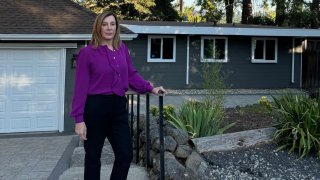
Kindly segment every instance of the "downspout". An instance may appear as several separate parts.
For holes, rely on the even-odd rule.
[[[300,88],[302,88],[302,75],[303,71],[302,73],[303,67],[302,68],[303,64],[303,53],[304,49],[308,48],[307,47],[307,39],[305,38],[302,42],[302,38],[301,41],[301,53],[300,64],[301,62],[300,67]]]
[[[190,41],[190,37],[188,34],[187,39],[187,57],[186,72],[186,85],[189,85],[189,52],[190,48],[189,45]]]
[[[292,68],[291,73],[292,71],[291,78],[291,83],[294,83],[294,65],[295,67],[294,61],[295,57],[294,59],[295,53],[295,39],[293,36],[292,41]]]

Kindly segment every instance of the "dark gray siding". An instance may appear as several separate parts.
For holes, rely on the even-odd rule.
[[[67,49],[66,55],[66,59],[65,84],[65,103],[64,126],[64,130],[67,132],[74,131],[74,126],[75,124],[73,118],[70,117],[71,107],[73,94],[75,77],[75,68],[74,70],[71,66],[71,61],[73,54],[77,54],[78,53],[80,48],[84,46],[84,42],[79,42],[78,44],[78,48],[76,49]]]
[[[186,66],[187,44],[187,40],[186,36],[176,36],[176,62],[168,62],[164,63],[158,62],[147,62],[148,35],[139,35],[138,38],[131,41],[127,41],[125,42],[130,50],[131,58],[132,56],[132,61],[134,65],[141,75],[147,80],[154,84],[154,86],[159,86],[161,85],[167,88],[184,88],[186,81]]]
[[[278,62],[270,64],[256,63],[251,63],[251,37],[239,36],[228,36],[228,57],[229,61],[227,63],[223,63],[223,71],[228,74],[228,78],[225,84],[232,88],[280,88],[299,87],[300,83],[298,77],[300,76],[299,63],[295,63],[295,83],[291,83],[291,69],[292,55],[290,51],[292,47],[292,38],[278,38]],[[201,84],[202,80],[200,74],[201,74],[200,51],[200,44],[201,36],[195,36],[191,38],[192,49],[190,51],[190,87],[195,87],[202,88]],[[295,62],[298,62],[297,58]]]

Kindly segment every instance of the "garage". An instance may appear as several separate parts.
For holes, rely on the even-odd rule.
[[[63,131],[63,124],[64,94],[65,48],[43,48],[39,49],[19,48],[4,49],[0,49],[0,133],[25,132],[54,131]]]

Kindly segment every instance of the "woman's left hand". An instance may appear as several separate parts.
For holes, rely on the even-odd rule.
[[[167,93],[165,89],[161,86],[153,88],[152,93],[158,96],[163,96]]]

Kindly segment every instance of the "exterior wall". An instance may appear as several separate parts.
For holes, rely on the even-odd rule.
[[[65,81],[65,103],[64,122],[64,130],[65,132],[69,132],[74,131],[74,128],[75,124],[73,118],[70,117],[71,107],[74,87],[75,77],[75,72],[76,72],[75,68],[72,68],[71,64],[71,60],[73,56],[73,54],[78,54],[80,48],[84,46],[84,42],[78,42],[78,48],[76,49],[67,49],[66,54],[66,69],[65,76],[66,74]]]
[[[292,38],[286,38],[278,37],[278,62],[269,64],[263,63],[251,63],[251,37],[241,36],[228,36],[228,62],[223,64],[223,70],[228,76],[226,83],[227,86],[233,88],[291,88],[300,87],[300,63],[295,63],[295,83],[291,83],[291,69],[292,55],[290,50],[292,47]],[[191,38],[190,63],[190,87],[202,88],[201,84],[202,80],[200,74],[201,74],[200,51],[200,44],[201,36],[195,36]],[[299,62],[299,58],[294,61]],[[300,56],[294,56],[298,58]]]
[[[159,62],[147,62],[148,35],[139,35],[138,38],[131,41],[125,41],[126,44],[130,50],[132,61],[135,67],[138,71],[145,79],[149,81],[155,86],[159,86],[161,85],[167,88],[184,88],[186,80],[186,66],[187,44],[187,40],[186,36],[176,36],[176,62],[167,62],[163,63]]]

